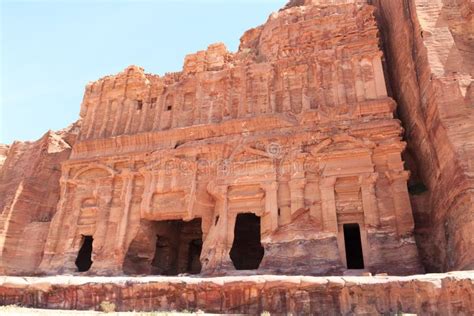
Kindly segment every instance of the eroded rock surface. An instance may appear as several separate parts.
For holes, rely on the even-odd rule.
[[[146,74],[140,67],[130,66],[121,73],[103,78],[87,86],[81,110],[83,124],[78,142],[73,147],[70,159],[62,164],[61,199],[49,232],[40,271],[47,274],[87,271],[92,274],[175,274],[187,272],[211,275],[238,274],[250,269],[255,273],[277,273],[320,275],[339,275],[349,270],[410,274],[422,272],[413,233],[414,224],[406,183],[409,174],[404,170],[401,154],[405,147],[400,122],[392,116],[397,104],[387,95],[373,6],[344,0],[333,4],[315,1],[289,7],[271,15],[266,23],[246,32],[236,53],[229,53],[223,44],[212,44],[205,50],[186,56],[182,71],[161,76]]]
[[[105,301],[114,303],[118,311],[201,311],[205,312],[260,315],[264,311],[279,315],[291,313],[298,315],[393,315],[401,313],[408,313],[420,315],[472,315],[474,311],[474,277],[472,272],[425,275],[406,277],[306,277],[272,276],[228,277],[213,278],[169,277],[73,277],[67,276],[36,278],[22,278],[8,277],[0,278],[0,305],[14,304],[31,307],[57,309],[100,310],[100,304]]]
[[[266,23],[244,33],[237,53],[228,52],[223,43],[212,44],[205,50],[186,56],[182,71],[161,76],[146,73],[139,66],[129,66],[122,72],[87,84],[80,113],[82,125],[60,134],[49,132],[40,141],[0,147],[0,270],[7,274],[46,274],[83,273],[103,275],[200,273],[204,275],[273,274],[340,275],[386,272],[397,276],[425,271],[443,271],[474,268],[473,204],[474,147],[472,69],[472,2],[465,0],[411,1],[363,0],[295,0],[269,17]],[[300,300],[312,300],[303,293]]]
[[[410,183],[411,198],[415,216],[417,239],[423,261],[428,271],[444,271],[474,268],[474,173],[474,107],[473,84],[474,60],[474,6],[471,0],[442,0],[433,1],[419,0],[405,1],[375,0],[385,47],[390,83],[394,96],[398,103],[398,112],[406,130],[407,150],[406,159],[412,172]]]
[[[50,223],[56,211],[56,207],[59,200],[59,180],[61,176],[61,162],[67,160],[78,131],[77,126],[74,125],[66,129],[58,132],[47,132],[40,140],[33,142],[15,142],[10,146],[0,147],[0,173],[0,272],[4,274],[34,274],[41,260]]]
[[[7,157],[10,146],[4,144],[0,144],[0,171]]]

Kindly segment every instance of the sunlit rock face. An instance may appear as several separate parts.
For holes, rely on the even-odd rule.
[[[140,67],[132,66],[117,75],[103,78],[87,86],[81,110],[83,125],[69,160],[62,164],[61,198],[48,235],[40,271],[46,273],[68,273],[83,269],[98,274],[159,274],[200,273],[210,275],[241,273],[244,269],[258,273],[276,273],[322,275],[341,274],[348,270],[409,274],[421,271],[413,231],[414,225],[407,187],[408,172],[404,170],[401,154],[406,145],[401,140],[402,127],[392,114],[397,104],[387,96],[373,6],[342,2],[331,4],[315,2],[292,6],[271,15],[265,24],[246,32],[236,53],[230,53],[223,44],[212,44],[207,50],[186,56],[182,71],[161,76],[146,74]]]
[[[391,1],[319,0],[295,0],[269,17],[266,23],[244,33],[238,51],[232,54],[221,42],[186,57],[182,71],[161,76],[146,73],[139,66],[130,66],[122,72],[87,85],[80,113],[80,124],[66,134],[22,146],[32,154],[18,156],[18,143],[0,148],[0,186],[4,199],[0,221],[0,246],[3,274],[40,274],[83,273],[103,275],[160,275],[197,274],[208,275],[275,274],[335,275],[385,272],[398,275],[453,269],[466,269],[474,265],[472,227],[473,145],[471,67],[472,40],[466,32],[473,8],[462,1],[453,2],[446,17],[446,30],[460,49],[454,51],[466,61],[463,68],[452,61],[439,65],[445,53],[438,41],[430,41],[428,34],[439,34],[421,1]],[[23,191],[39,205],[34,214],[49,216],[39,221],[33,220],[32,209],[17,202]],[[39,155],[42,168],[31,169],[33,155]],[[451,18],[458,11],[462,20]],[[44,170],[55,168],[51,176]]]
[[[410,186],[411,198],[416,224],[416,236],[422,260],[428,272],[474,269],[474,164],[474,96],[473,91],[474,55],[474,3],[469,0],[448,0],[428,1],[422,0],[402,1],[376,0],[372,2],[377,8],[377,15],[384,43],[390,85],[398,105],[398,115],[403,122],[408,148],[404,156],[411,171]]]
[[[34,277],[0,277],[0,304],[12,310],[14,305],[52,309],[103,310],[104,302],[110,302],[105,306],[113,305],[116,311],[155,312],[181,311],[187,314],[198,311],[210,313],[240,315],[283,314],[306,315],[395,315],[399,314],[422,315],[468,315],[474,308],[474,301],[472,297],[474,282],[473,274],[468,272],[450,272],[452,273],[408,276],[337,277],[283,276],[229,276],[212,278],[147,276],[135,277],[126,276],[101,278],[64,276]]]
[[[41,260],[47,235],[50,228],[50,222],[56,211],[60,193],[61,162],[68,159],[78,131],[78,123],[58,132],[48,132],[41,138],[34,142],[15,142],[9,146],[0,145],[0,274],[31,274],[35,272]]]

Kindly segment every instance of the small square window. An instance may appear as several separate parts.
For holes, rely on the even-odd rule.
[[[172,110],[172,106],[170,105],[167,106],[167,111],[171,111]]]
[[[143,101],[142,100],[138,100],[137,103],[137,110],[142,110],[143,106]]]

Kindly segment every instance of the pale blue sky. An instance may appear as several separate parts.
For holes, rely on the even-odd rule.
[[[36,140],[49,129],[56,130],[65,127],[77,119],[85,84],[108,74],[115,74],[132,63],[144,67],[146,72],[159,74],[181,70],[185,54],[204,49],[213,42],[224,42],[231,51],[237,50],[240,37],[245,30],[264,23],[270,14],[283,6],[288,0],[145,0],[139,1],[85,0],[61,1],[57,0],[29,1],[0,0],[1,29],[0,85],[0,143],[10,143],[14,140]]]

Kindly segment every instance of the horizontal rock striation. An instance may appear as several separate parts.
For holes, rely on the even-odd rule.
[[[100,304],[105,301],[114,303],[117,311],[202,311],[212,313],[259,314],[265,311],[275,314],[318,315],[388,315],[403,313],[412,313],[420,315],[470,315],[474,313],[474,274],[470,271],[456,273],[424,275],[406,277],[314,277],[260,276],[208,278],[176,277],[75,277],[67,276],[36,278],[26,278],[6,277],[0,278],[0,305],[14,304],[29,307],[57,309],[100,310]]]

